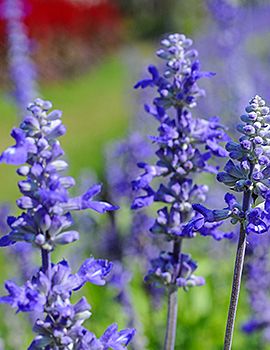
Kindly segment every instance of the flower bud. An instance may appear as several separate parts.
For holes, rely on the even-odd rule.
[[[29,166],[21,166],[21,167],[17,169],[17,174],[21,176],[27,176],[29,174],[30,168]]]

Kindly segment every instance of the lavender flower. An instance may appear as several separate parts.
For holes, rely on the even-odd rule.
[[[2,11],[3,15],[6,20],[9,54],[9,66],[11,78],[14,84],[14,96],[20,114],[23,118],[27,105],[38,95],[36,81],[36,69],[29,54],[31,45],[27,33],[27,29],[23,21],[25,13],[24,4],[23,0],[4,0],[2,6]]]
[[[269,109],[261,97],[255,96],[246,108],[246,113],[241,116],[241,121],[245,123],[237,125],[237,129],[242,135],[238,142],[231,141],[226,144],[226,148],[229,153],[230,160],[226,164],[223,172],[218,173],[217,180],[223,183],[234,191],[243,193],[243,201],[241,205],[235,196],[229,193],[225,194],[225,200],[229,206],[221,210],[210,210],[198,203],[192,206],[200,214],[192,220],[189,226],[197,230],[206,223],[215,223],[230,218],[232,224],[240,223],[240,232],[236,258],[231,299],[227,322],[224,346],[224,350],[231,350],[233,333],[241,281],[246,245],[246,234],[255,233],[261,234],[268,231],[270,226],[269,217],[270,182],[269,181],[270,169],[269,146],[269,136],[270,124]]]
[[[2,162],[17,165],[21,165],[17,172],[26,179],[18,182],[19,188],[23,196],[17,202],[18,207],[25,211],[18,217],[8,217],[8,223],[11,229],[10,233],[0,239],[0,246],[7,246],[20,241],[31,243],[41,251],[42,265],[38,273],[21,287],[11,281],[6,282],[7,295],[0,298],[0,302],[9,304],[21,312],[40,311],[44,316],[37,319],[33,329],[37,335],[28,349],[88,349],[105,350],[110,348],[122,350],[130,341],[134,334],[134,329],[129,329],[118,332],[116,325],[111,325],[100,339],[83,327],[82,323],[91,315],[90,308],[85,298],[80,299],[74,306],[70,300],[71,294],[82,287],[87,282],[99,285],[105,284],[105,278],[112,268],[112,264],[105,260],[90,258],[83,263],[76,274],[72,274],[68,262],[64,261],[53,265],[50,260],[50,252],[58,245],[71,243],[79,238],[78,232],[69,229],[73,222],[70,211],[77,210],[91,209],[101,213],[118,208],[106,202],[96,201],[92,198],[101,191],[101,185],[95,185],[89,188],[83,195],[72,198],[69,197],[68,189],[74,186],[75,182],[72,177],[59,175],[69,165],[60,158],[64,153],[57,138],[65,133],[65,129],[61,121],[61,111],[48,112],[52,106],[50,102],[38,99],[29,105],[28,109],[32,114],[25,117],[19,128],[12,131],[16,144],[3,152],[0,158]]]
[[[183,35],[173,33],[161,41],[162,48],[157,51],[157,56],[165,61],[165,67],[161,74],[153,64],[148,69],[152,77],[139,81],[134,88],[154,87],[159,95],[155,98],[152,105],[146,105],[144,109],[159,122],[158,135],[149,137],[159,146],[156,152],[158,159],[155,165],[150,165],[141,161],[138,166],[145,171],[133,182],[133,190],[145,192],[142,195],[138,194],[132,205],[132,209],[139,209],[150,205],[154,202],[161,202],[166,205],[158,211],[158,216],[150,230],[154,233],[166,235],[166,239],[173,242],[173,252],[162,252],[158,258],[152,261],[152,267],[146,279],[166,286],[169,291],[169,302],[168,325],[164,349],[174,349],[175,332],[177,308],[177,290],[179,286],[185,289],[190,286],[203,285],[203,279],[194,277],[193,273],[197,266],[188,255],[181,253],[182,239],[194,237],[193,231],[183,229],[194,214],[191,203],[198,200],[204,202],[207,190],[207,186],[194,184],[190,176],[197,172],[216,172],[216,168],[208,160],[213,156],[223,157],[228,154],[218,143],[228,140],[223,128],[216,117],[206,120],[192,117],[191,111],[197,104],[198,98],[204,95],[204,91],[198,86],[197,81],[203,77],[211,77],[213,73],[201,72],[196,50],[191,49],[192,41]],[[160,178],[162,182],[156,191],[152,186],[152,181],[156,178]],[[208,227],[208,234],[216,238],[216,227]]]

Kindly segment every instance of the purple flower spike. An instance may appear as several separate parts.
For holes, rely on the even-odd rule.
[[[270,144],[269,137],[270,128],[269,117],[270,109],[266,106],[265,102],[261,97],[256,95],[249,103],[245,110],[246,114],[242,115],[240,120],[245,123],[238,126],[238,130],[242,135],[238,142],[231,141],[227,143],[226,148],[229,152],[230,160],[226,164],[223,172],[218,173],[217,177],[218,181],[222,182],[236,192],[250,193],[254,205],[251,208],[251,202],[243,209],[235,196],[229,193],[225,194],[225,200],[228,206],[222,210],[210,210],[199,204],[192,205],[195,210],[204,216],[206,223],[216,223],[221,220],[231,218],[231,222],[235,224],[239,222],[243,223],[247,234],[255,233],[262,234],[268,231],[270,227],[269,202],[270,185],[269,178],[270,174],[269,170],[268,153],[268,149]],[[264,202],[264,207],[255,203],[258,197]],[[236,159],[238,163],[235,162],[231,159]]]
[[[87,282],[99,285],[104,285],[107,277],[112,268],[112,263],[105,260],[90,258],[83,263],[77,273],[73,274],[66,259],[56,264],[52,264],[50,252],[58,246],[71,243],[79,239],[79,233],[71,228],[73,221],[70,211],[77,210],[92,209],[100,213],[119,208],[106,202],[91,200],[101,192],[101,185],[95,185],[89,188],[81,197],[69,198],[69,189],[75,185],[75,180],[69,176],[63,176],[62,172],[68,168],[68,163],[61,158],[64,153],[57,138],[65,134],[65,128],[62,124],[61,115],[59,111],[48,112],[53,107],[50,102],[37,99],[29,105],[28,109],[32,115],[26,117],[18,129],[13,129],[12,135],[17,144],[9,148],[3,153],[0,160],[9,163],[22,165],[17,171],[18,175],[25,178],[17,183],[22,196],[17,201],[17,206],[24,211],[17,217],[10,216],[7,220],[11,232],[0,238],[0,246],[7,246],[20,241],[28,242],[41,250],[42,266],[34,276],[21,287],[10,281],[5,282],[8,295],[0,297],[0,303],[7,303],[20,312],[39,311],[39,318],[35,320],[33,330],[36,336],[28,349],[33,350],[55,349],[94,350],[103,350],[111,348],[117,350],[124,349],[134,335],[134,330],[125,330],[118,332],[116,325],[108,329],[101,340],[82,326],[83,322],[91,316],[90,306],[85,298],[81,298],[74,306],[70,299],[73,292],[79,289]]]
[[[228,207],[221,210],[210,210],[199,204],[193,205],[193,208],[204,217],[205,223],[199,230],[204,235],[210,234],[208,229],[213,230],[213,234],[217,239],[227,237],[217,230],[219,221],[230,218],[232,224],[240,223],[239,236],[235,263],[231,297],[227,321],[224,343],[224,349],[230,349],[232,345],[234,326],[233,324],[236,316],[237,307],[245,256],[246,246],[248,252],[247,240],[252,241],[253,234],[263,234],[269,232],[270,225],[269,204],[270,183],[269,175],[270,117],[270,108],[266,106],[265,101],[257,95],[249,101],[249,105],[245,109],[245,113],[241,117],[242,124],[237,125],[237,131],[242,134],[238,142],[230,141],[225,145],[231,159],[226,163],[223,172],[218,173],[217,180],[222,182],[232,190],[242,194],[242,204],[240,204],[235,196],[229,193],[225,194],[225,201]],[[250,273],[250,283],[252,287],[253,300],[257,310],[260,310],[258,314],[262,314],[262,308],[265,309],[267,304],[264,298],[263,290],[268,288],[268,285],[265,289],[266,274],[264,253],[257,262],[258,266],[263,265],[262,270],[258,269],[258,275],[263,277],[263,281],[259,279],[253,271],[254,275]],[[256,329],[269,327],[269,311],[267,315],[263,315],[264,319],[260,315],[261,321],[257,322],[257,317],[245,325],[246,332],[252,332]],[[194,217],[187,227],[193,227],[196,222]],[[258,279],[262,285],[257,284]],[[264,248],[260,247],[263,253]],[[257,305],[255,300],[259,300]],[[251,281],[255,282],[253,286]]]
[[[103,201],[95,201],[91,199],[101,192],[101,185],[93,185],[84,195],[74,198],[69,198],[68,190],[75,185],[75,180],[69,176],[61,176],[62,171],[67,170],[68,164],[60,158],[64,153],[57,138],[65,133],[65,129],[62,124],[61,113],[57,111],[47,112],[52,106],[50,102],[37,99],[27,107],[32,115],[26,117],[18,128],[13,129],[12,136],[16,140],[16,145],[9,148],[2,154],[0,160],[7,163],[24,165],[19,168],[17,173],[26,178],[18,183],[19,188],[23,196],[17,200],[17,204],[20,209],[25,210],[23,214],[9,223],[11,229],[10,233],[0,239],[0,246],[7,246],[17,241],[26,241],[50,251],[57,245],[69,244],[79,239],[79,233],[73,230],[68,230],[73,223],[69,212],[73,210],[80,210],[91,209],[101,213],[118,209],[118,207]]]
[[[136,191],[136,196],[130,208],[137,210],[150,205],[154,202],[159,202],[164,205],[158,210],[156,219],[150,230],[153,234],[162,234],[166,240],[172,242],[175,262],[164,262],[163,256],[152,260],[153,269],[146,279],[151,282],[155,282],[155,278],[168,287],[170,292],[177,287],[187,288],[189,284],[201,286],[204,280],[191,277],[188,283],[185,276],[172,276],[171,267],[179,263],[175,270],[182,270],[183,260],[178,260],[181,256],[181,243],[184,238],[194,238],[199,231],[202,235],[210,235],[217,240],[227,237],[219,232],[218,225],[206,225],[207,220],[212,223],[230,215],[230,210],[212,211],[198,204],[198,208],[193,208],[192,204],[206,201],[207,186],[193,183],[192,178],[193,174],[204,172],[217,173],[217,167],[209,162],[213,157],[227,157],[228,151],[220,144],[230,140],[217,117],[213,117],[208,120],[192,117],[192,110],[197,104],[198,99],[206,94],[198,85],[198,81],[205,77],[211,77],[214,73],[201,71],[197,50],[192,49],[192,41],[179,33],[167,35],[161,42],[161,47],[157,52],[157,56],[165,63],[159,69],[151,64],[148,68],[151,77],[139,81],[134,88],[154,88],[156,95],[152,102],[145,105],[145,111],[155,118],[158,123],[157,134],[150,137],[156,147],[156,153],[157,159],[154,165],[141,161],[137,164],[143,171],[132,183],[133,190]],[[196,210],[201,214],[196,214]]]

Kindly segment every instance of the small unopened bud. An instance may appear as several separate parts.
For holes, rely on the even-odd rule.
[[[66,162],[62,160],[58,160],[51,162],[47,167],[46,169],[48,172],[53,171],[63,171],[67,169],[68,167],[68,166],[67,162]]]
[[[33,201],[30,197],[24,196],[20,198],[16,201],[16,202],[19,208],[24,209],[31,209],[35,207],[35,205]]]
[[[21,166],[21,167],[17,169],[17,174],[21,176],[27,176],[29,174],[30,168],[29,166]]]
[[[45,241],[45,236],[42,234],[38,234],[35,239],[35,243],[40,246],[44,245],[44,244],[46,240]]]

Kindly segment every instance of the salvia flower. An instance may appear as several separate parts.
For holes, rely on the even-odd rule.
[[[155,165],[144,163],[137,163],[144,171],[133,183],[134,191],[145,191],[143,195],[138,194],[132,205],[132,209],[138,209],[150,205],[154,202],[161,202],[166,205],[158,211],[158,216],[150,231],[154,233],[166,234],[169,240],[177,241],[185,237],[189,238],[195,235],[191,232],[183,229],[193,214],[192,203],[206,200],[207,186],[194,184],[190,177],[192,173],[204,171],[209,172],[216,172],[216,168],[209,161],[212,156],[224,157],[228,153],[221,147],[220,142],[228,140],[223,128],[216,117],[209,120],[193,118],[190,109],[196,106],[198,97],[203,96],[205,92],[196,84],[200,78],[212,76],[214,74],[201,71],[197,52],[191,48],[192,42],[183,35],[173,33],[161,41],[161,49],[157,51],[157,56],[161,58],[165,63],[162,73],[154,66],[148,67],[152,78],[141,80],[136,84],[134,88],[145,88],[149,86],[156,88],[158,95],[154,100],[152,105],[145,105],[145,110],[159,122],[158,135],[150,137],[158,148],[156,152],[158,159]],[[156,191],[151,184],[155,178],[159,178],[163,182]]]
[[[101,192],[101,185],[95,185],[91,187],[81,196],[70,198],[68,190],[75,185],[75,181],[72,177],[60,175],[69,165],[61,158],[64,153],[57,138],[66,132],[61,120],[61,112],[57,110],[49,112],[52,106],[50,102],[38,99],[28,107],[30,114],[25,117],[19,128],[13,129],[11,134],[17,143],[4,151],[0,157],[1,162],[17,165],[21,165],[17,171],[19,175],[26,178],[18,183],[19,189],[23,196],[17,200],[18,207],[25,211],[18,217],[9,217],[8,222],[10,229],[10,233],[0,239],[0,246],[6,246],[18,241],[25,241],[50,251],[58,244],[67,244],[77,240],[79,236],[78,232],[70,229],[73,223],[70,211],[77,210],[91,209],[101,213],[118,208],[108,203],[94,200],[92,198]]]
[[[237,130],[242,134],[238,142],[229,141],[226,146],[230,159],[224,167],[224,171],[217,174],[217,180],[223,183],[233,191],[238,193],[242,193],[242,203],[240,204],[235,196],[229,193],[225,194],[225,200],[228,206],[221,210],[209,210],[199,203],[192,206],[201,216],[201,221],[198,223],[194,217],[189,224],[196,231],[210,223],[214,224],[230,218],[232,224],[240,223],[240,230],[235,262],[232,290],[228,314],[226,330],[224,342],[224,349],[231,349],[237,308],[246,248],[247,236],[252,233],[257,234],[262,234],[268,232],[270,227],[269,216],[269,184],[269,141],[269,132],[270,124],[269,113],[270,111],[265,102],[260,96],[256,95],[249,103],[245,110],[246,112],[241,118],[242,124],[237,125]],[[246,327],[254,328],[258,327],[253,322]]]
[[[35,345],[37,340],[56,345],[63,345],[67,340],[73,343],[77,340],[77,330],[81,327],[81,323],[91,315],[90,308],[85,298],[80,299],[75,305],[71,304],[69,299],[73,291],[79,289],[87,282],[99,285],[105,284],[105,278],[112,268],[112,264],[107,261],[90,258],[80,268],[77,274],[72,274],[68,263],[64,261],[52,266],[51,274],[50,278],[41,270],[29,281],[21,288],[11,281],[7,281],[5,286],[9,294],[0,298],[0,302],[9,304],[13,307],[22,312],[27,312],[35,310],[43,311],[48,315],[44,321],[38,319],[35,324],[34,329],[39,335],[34,341]],[[43,332],[46,336],[41,337]]]
[[[246,233],[263,233],[268,231],[269,227],[269,215],[270,207],[269,203],[270,197],[270,183],[269,179],[270,173],[270,156],[269,149],[270,123],[269,109],[261,97],[255,96],[246,108],[246,113],[241,116],[241,121],[245,123],[237,125],[237,130],[243,135],[239,138],[239,142],[229,141],[226,145],[226,149],[229,153],[230,160],[225,164],[224,171],[217,173],[217,180],[223,183],[236,193],[251,191],[249,192],[254,204],[245,210],[234,195],[228,193],[224,196],[228,207],[222,210],[210,210],[204,207],[200,204],[193,205],[193,208],[205,218],[201,223],[217,222],[229,218],[233,224],[240,222],[244,223]],[[195,224],[195,219],[190,225]]]
[[[111,348],[114,349],[123,349],[128,345],[134,334],[134,329],[127,329],[118,333],[116,325],[112,325],[108,329],[112,327],[114,331],[110,333],[111,337],[107,337],[108,330],[104,334],[99,341],[95,335],[84,328],[82,324],[85,320],[91,316],[91,307],[83,296],[75,305],[70,302],[70,298],[73,292],[79,289],[87,282],[98,285],[105,285],[105,279],[112,268],[112,264],[104,260],[97,260],[91,258],[84,262],[76,274],[72,274],[67,262],[63,261],[57,264],[52,266],[50,279],[41,269],[31,282],[27,282],[26,286],[13,288],[15,292],[7,285],[6,287],[10,295],[0,298],[0,302],[10,303],[12,307],[18,308],[18,311],[27,311],[38,308],[42,309],[45,314],[45,319],[37,319],[33,329],[37,335],[28,349],[44,349],[44,345],[63,349],[68,346],[73,349],[92,349],[103,350]],[[25,292],[27,287],[30,291]]]
[[[87,282],[98,285],[104,285],[106,279],[112,268],[112,264],[106,260],[90,258],[83,263],[76,274],[72,274],[68,262],[64,260],[56,264],[50,262],[50,252],[58,245],[71,243],[79,238],[79,233],[69,228],[74,224],[70,211],[89,209],[102,213],[119,208],[105,202],[92,199],[101,192],[101,185],[91,186],[82,196],[70,197],[68,190],[76,184],[72,177],[61,175],[68,165],[61,157],[64,153],[57,138],[65,133],[65,128],[62,124],[60,111],[49,112],[52,106],[50,102],[37,99],[27,107],[30,114],[24,118],[19,128],[13,129],[12,135],[17,143],[1,153],[0,161],[20,166],[17,173],[24,178],[18,185],[23,196],[17,200],[17,206],[24,211],[19,217],[8,217],[9,233],[0,239],[0,246],[8,246],[19,241],[30,243],[35,247],[40,249],[42,260],[42,266],[36,274],[21,287],[12,281],[7,281],[5,285],[8,294],[0,298],[0,303],[7,303],[20,312],[38,312],[38,317],[35,321],[33,329],[36,336],[28,349],[33,350],[56,349],[62,350],[69,349],[80,349],[105,350],[109,349],[122,350],[127,346],[134,334],[134,329],[128,329],[118,332],[117,325],[113,324],[108,328],[100,339],[83,327],[83,322],[91,316],[90,306],[83,296],[75,305],[70,300],[73,292],[78,290]]]
[[[175,269],[175,263],[174,258],[172,253],[161,252],[160,256],[152,261],[152,268],[149,272],[146,278],[146,281],[152,282],[158,285],[169,285],[175,282],[178,287],[183,287],[185,291],[190,287],[204,285],[205,281],[202,277],[193,276],[193,272],[197,269],[197,264],[191,259],[189,255],[185,254],[180,254],[178,262],[178,270]]]
[[[201,71],[197,51],[191,48],[193,41],[180,34],[172,34],[161,40],[161,47],[157,52],[157,56],[165,63],[160,70],[151,64],[148,69],[151,78],[140,80],[134,87],[144,89],[148,87],[154,88],[157,94],[152,103],[145,106],[145,110],[157,120],[158,124],[157,134],[150,137],[157,149],[155,153],[158,159],[154,165],[139,161],[138,166],[144,171],[132,182],[133,188],[138,193],[132,204],[132,209],[139,209],[150,205],[154,202],[161,202],[164,206],[158,210],[158,215],[150,231],[156,234],[161,234],[174,244],[171,252],[162,252],[158,258],[152,260],[152,267],[146,277],[146,281],[165,286],[169,293],[167,330],[164,349],[173,349],[176,329],[177,299],[177,290],[180,286],[185,290],[192,286],[199,286],[204,284],[203,278],[193,276],[198,265],[187,255],[181,253],[182,239],[195,237],[195,231],[184,229],[188,222],[195,214],[191,204],[197,201],[202,202],[206,199],[207,186],[195,184],[192,179],[193,174],[203,172],[217,173],[217,168],[211,162],[212,157],[224,157],[228,153],[219,143],[230,140],[216,117],[207,120],[193,117],[191,111],[197,104],[198,97],[204,96],[204,90],[198,86],[198,80],[204,77],[211,77],[213,73]],[[217,225],[210,225],[207,233],[215,238],[222,239],[224,235],[217,234]],[[155,185],[159,178],[160,185],[156,190]]]

